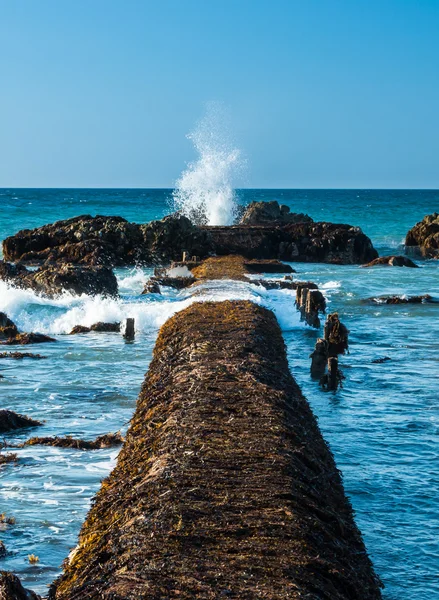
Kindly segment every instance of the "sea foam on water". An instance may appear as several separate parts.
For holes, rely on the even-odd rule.
[[[175,208],[196,224],[221,225],[231,225],[236,217],[236,200],[234,188],[235,181],[244,164],[240,150],[235,147],[228,132],[226,111],[220,103],[210,103],[207,107],[206,115],[198,124],[195,130],[187,136],[192,142],[198,155],[197,159],[190,163],[177,182],[175,191],[173,195]]]

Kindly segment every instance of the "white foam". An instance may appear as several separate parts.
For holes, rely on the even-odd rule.
[[[190,163],[177,182],[174,197],[175,208],[196,223],[205,223],[211,225],[228,225],[232,224],[236,215],[236,201],[234,189],[235,178],[242,169],[244,163],[242,159],[240,150],[234,146],[227,131],[227,116],[223,106],[219,103],[210,103],[207,107],[206,115],[198,124],[194,132],[187,136],[193,143],[199,157],[194,162]]]

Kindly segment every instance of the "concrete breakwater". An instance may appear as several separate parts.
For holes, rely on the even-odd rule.
[[[380,599],[380,586],[353,518],[351,506],[344,493],[339,473],[307,402],[290,373],[280,329],[272,312],[247,301],[198,302],[169,319],[160,331],[153,356],[117,466],[102,485],[80,534],[78,547],[72,552],[63,574],[50,592],[56,600],[90,599],[179,598],[271,598]]]

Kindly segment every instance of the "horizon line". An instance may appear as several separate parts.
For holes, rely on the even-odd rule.
[[[233,189],[237,191],[329,191],[439,191],[439,187],[428,187],[424,188],[412,187],[239,187]],[[66,186],[68,187],[50,186],[39,187],[31,186],[1,186],[0,190],[144,190],[167,191],[171,191],[176,189],[176,187],[136,187],[104,187],[94,186],[76,187]]]

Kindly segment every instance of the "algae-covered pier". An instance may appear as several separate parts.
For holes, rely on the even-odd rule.
[[[125,443],[112,473],[103,483],[80,534],[79,544],[69,557],[64,572],[52,588],[51,597],[60,600],[161,598],[318,599],[380,599],[380,584],[369,559],[330,450],[323,439],[306,399],[290,374],[281,331],[272,312],[248,301],[218,302],[197,302],[169,319],[161,329]]]

